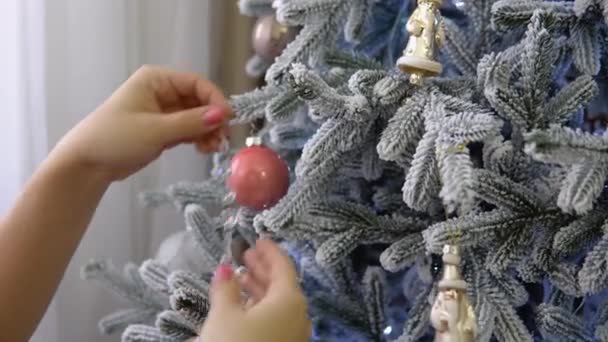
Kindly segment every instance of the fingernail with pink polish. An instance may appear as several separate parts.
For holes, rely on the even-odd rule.
[[[219,124],[224,121],[225,117],[225,111],[223,108],[219,107],[210,107],[207,112],[205,112],[203,117],[204,121],[207,126],[215,126]]]
[[[231,279],[234,273],[234,271],[231,265],[229,264],[222,264],[216,269],[214,277],[215,282],[216,281],[227,281]]]

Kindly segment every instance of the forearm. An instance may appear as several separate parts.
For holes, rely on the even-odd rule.
[[[168,147],[181,142],[197,142],[202,150],[215,149],[220,145],[221,135],[231,115],[224,96],[214,85],[194,74],[173,72],[162,68],[149,66],[140,69],[118,90],[91,114],[87,116],[62,139],[53,153],[31,179],[13,209],[0,222],[0,341],[27,341],[46,309],[87,227],[104,192],[112,181],[124,178],[136,172],[154,160]]]
[[[61,279],[68,264],[82,237],[109,182],[101,175],[59,158],[49,158],[33,176],[18,199],[14,207],[0,222],[0,328],[0,341],[24,341],[28,340],[45,311]]]

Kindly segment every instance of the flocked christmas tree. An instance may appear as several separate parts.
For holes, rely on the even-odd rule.
[[[103,333],[122,332],[122,341],[184,341],[194,338],[208,311],[207,293],[211,271],[227,252],[238,262],[239,252],[263,233],[281,241],[296,263],[310,302],[315,341],[432,341],[431,313],[436,298],[467,297],[476,341],[608,341],[608,199],[604,184],[608,175],[608,135],[604,135],[603,113],[607,111],[608,2],[601,0],[554,1],[490,0],[419,1],[440,4],[437,60],[444,68],[439,76],[425,74],[411,77],[412,70],[395,66],[417,29],[410,19],[418,4],[412,0],[240,0],[242,13],[263,18],[258,31],[273,41],[259,42],[247,69],[253,75],[265,74],[266,86],[230,100],[237,115],[234,123],[266,122],[256,135],[290,165],[290,188],[277,204],[260,211],[237,206],[225,184],[230,175],[230,158],[238,151],[225,151],[216,155],[213,178],[199,184],[180,183],[161,193],[145,194],[144,201],[153,206],[171,202],[184,214],[187,230],[169,238],[156,257],[139,266],[127,265],[122,273],[107,262],[94,262],[84,268],[84,276],[103,281],[130,301],[131,308],[110,315],[99,323]],[[272,52],[292,37],[296,37],[282,51]],[[443,246],[457,244],[449,250],[441,262]],[[224,208],[216,218],[209,214],[217,207]],[[464,279],[449,279],[449,274],[461,274]]]

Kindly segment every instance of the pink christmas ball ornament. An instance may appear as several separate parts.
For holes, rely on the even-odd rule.
[[[287,165],[279,156],[275,151],[262,145],[256,144],[243,149],[234,156],[231,162],[231,174],[227,181],[227,185],[235,195],[235,201],[239,204],[246,207],[257,210],[261,210],[274,206],[286,193],[289,186],[289,170]]]

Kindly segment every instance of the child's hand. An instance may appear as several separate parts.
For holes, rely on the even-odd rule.
[[[166,149],[182,143],[195,143],[203,153],[218,149],[227,128],[227,123],[231,115],[231,111],[221,91],[212,83],[202,79],[195,74],[175,72],[161,67],[145,66],[132,75],[112,96],[64,137],[52,154],[53,159],[58,159],[84,167],[112,181],[124,178],[134,173],[154,160]]]
[[[254,249],[245,253],[245,263],[249,272],[236,279],[231,268],[225,265],[218,268],[211,290],[211,309],[200,335],[200,341],[229,342],[302,342],[309,341],[311,334],[311,323],[308,317],[306,300],[298,285],[296,271],[290,260],[275,243],[268,240],[260,240]],[[240,293],[242,287],[251,295],[250,302],[244,307]]]

